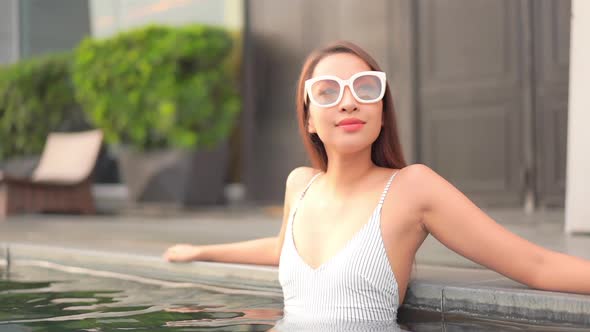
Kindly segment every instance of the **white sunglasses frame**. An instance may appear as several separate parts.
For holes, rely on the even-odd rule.
[[[304,105],[307,105],[307,97],[316,106],[324,108],[333,107],[341,102],[345,88],[348,86],[354,98],[361,103],[373,103],[381,100],[384,96],[386,88],[386,73],[381,71],[362,71],[364,72],[359,72],[353,75],[348,79],[344,80],[336,76],[328,75],[321,76],[309,79],[305,81]],[[368,101],[360,99],[354,90],[352,84],[357,77],[368,75],[375,76],[380,79],[382,88],[380,95],[376,98]],[[329,79],[338,82],[340,86],[340,92],[338,98],[332,103],[324,105],[317,102],[313,97],[311,90],[312,85],[317,82],[325,79]]]

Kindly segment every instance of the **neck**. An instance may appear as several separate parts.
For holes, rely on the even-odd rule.
[[[345,155],[333,153],[328,153],[328,166],[325,175],[322,176],[325,183],[334,196],[339,196],[353,190],[355,186],[365,179],[377,166],[371,160],[371,147],[359,152]]]

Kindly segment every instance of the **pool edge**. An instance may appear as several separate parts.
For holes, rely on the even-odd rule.
[[[541,291],[519,288],[497,287],[472,283],[463,285],[445,282],[421,281],[410,282],[403,307],[446,314],[458,314],[481,318],[499,319],[524,323],[539,324],[563,324],[577,327],[590,326],[590,296]],[[12,263],[35,260],[102,271],[107,271],[176,282],[195,282],[218,286],[268,292],[272,296],[281,296],[282,292],[278,280],[278,271],[277,267],[207,262],[197,262],[178,264],[168,263],[160,257],[154,256],[87,250],[74,248],[16,243],[5,243],[0,246],[9,246]],[[5,264],[4,250],[0,260]]]

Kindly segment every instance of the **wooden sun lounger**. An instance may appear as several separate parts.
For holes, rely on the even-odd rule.
[[[101,130],[92,130],[83,132],[69,133],[51,133],[48,137],[38,166],[29,178],[16,178],[0,172],[0,220],[11,214],[24,213],[53,212],[92,214],[96,212],[92,192],[92,172],[98,156],[103,136]]]

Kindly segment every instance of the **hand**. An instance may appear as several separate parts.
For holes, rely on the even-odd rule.
[[[167,261],[172,262],[188,262],[200,259],[199,258],[200,251],[199,247],[187,244],[177,244],[167,249],[163,256]]]

